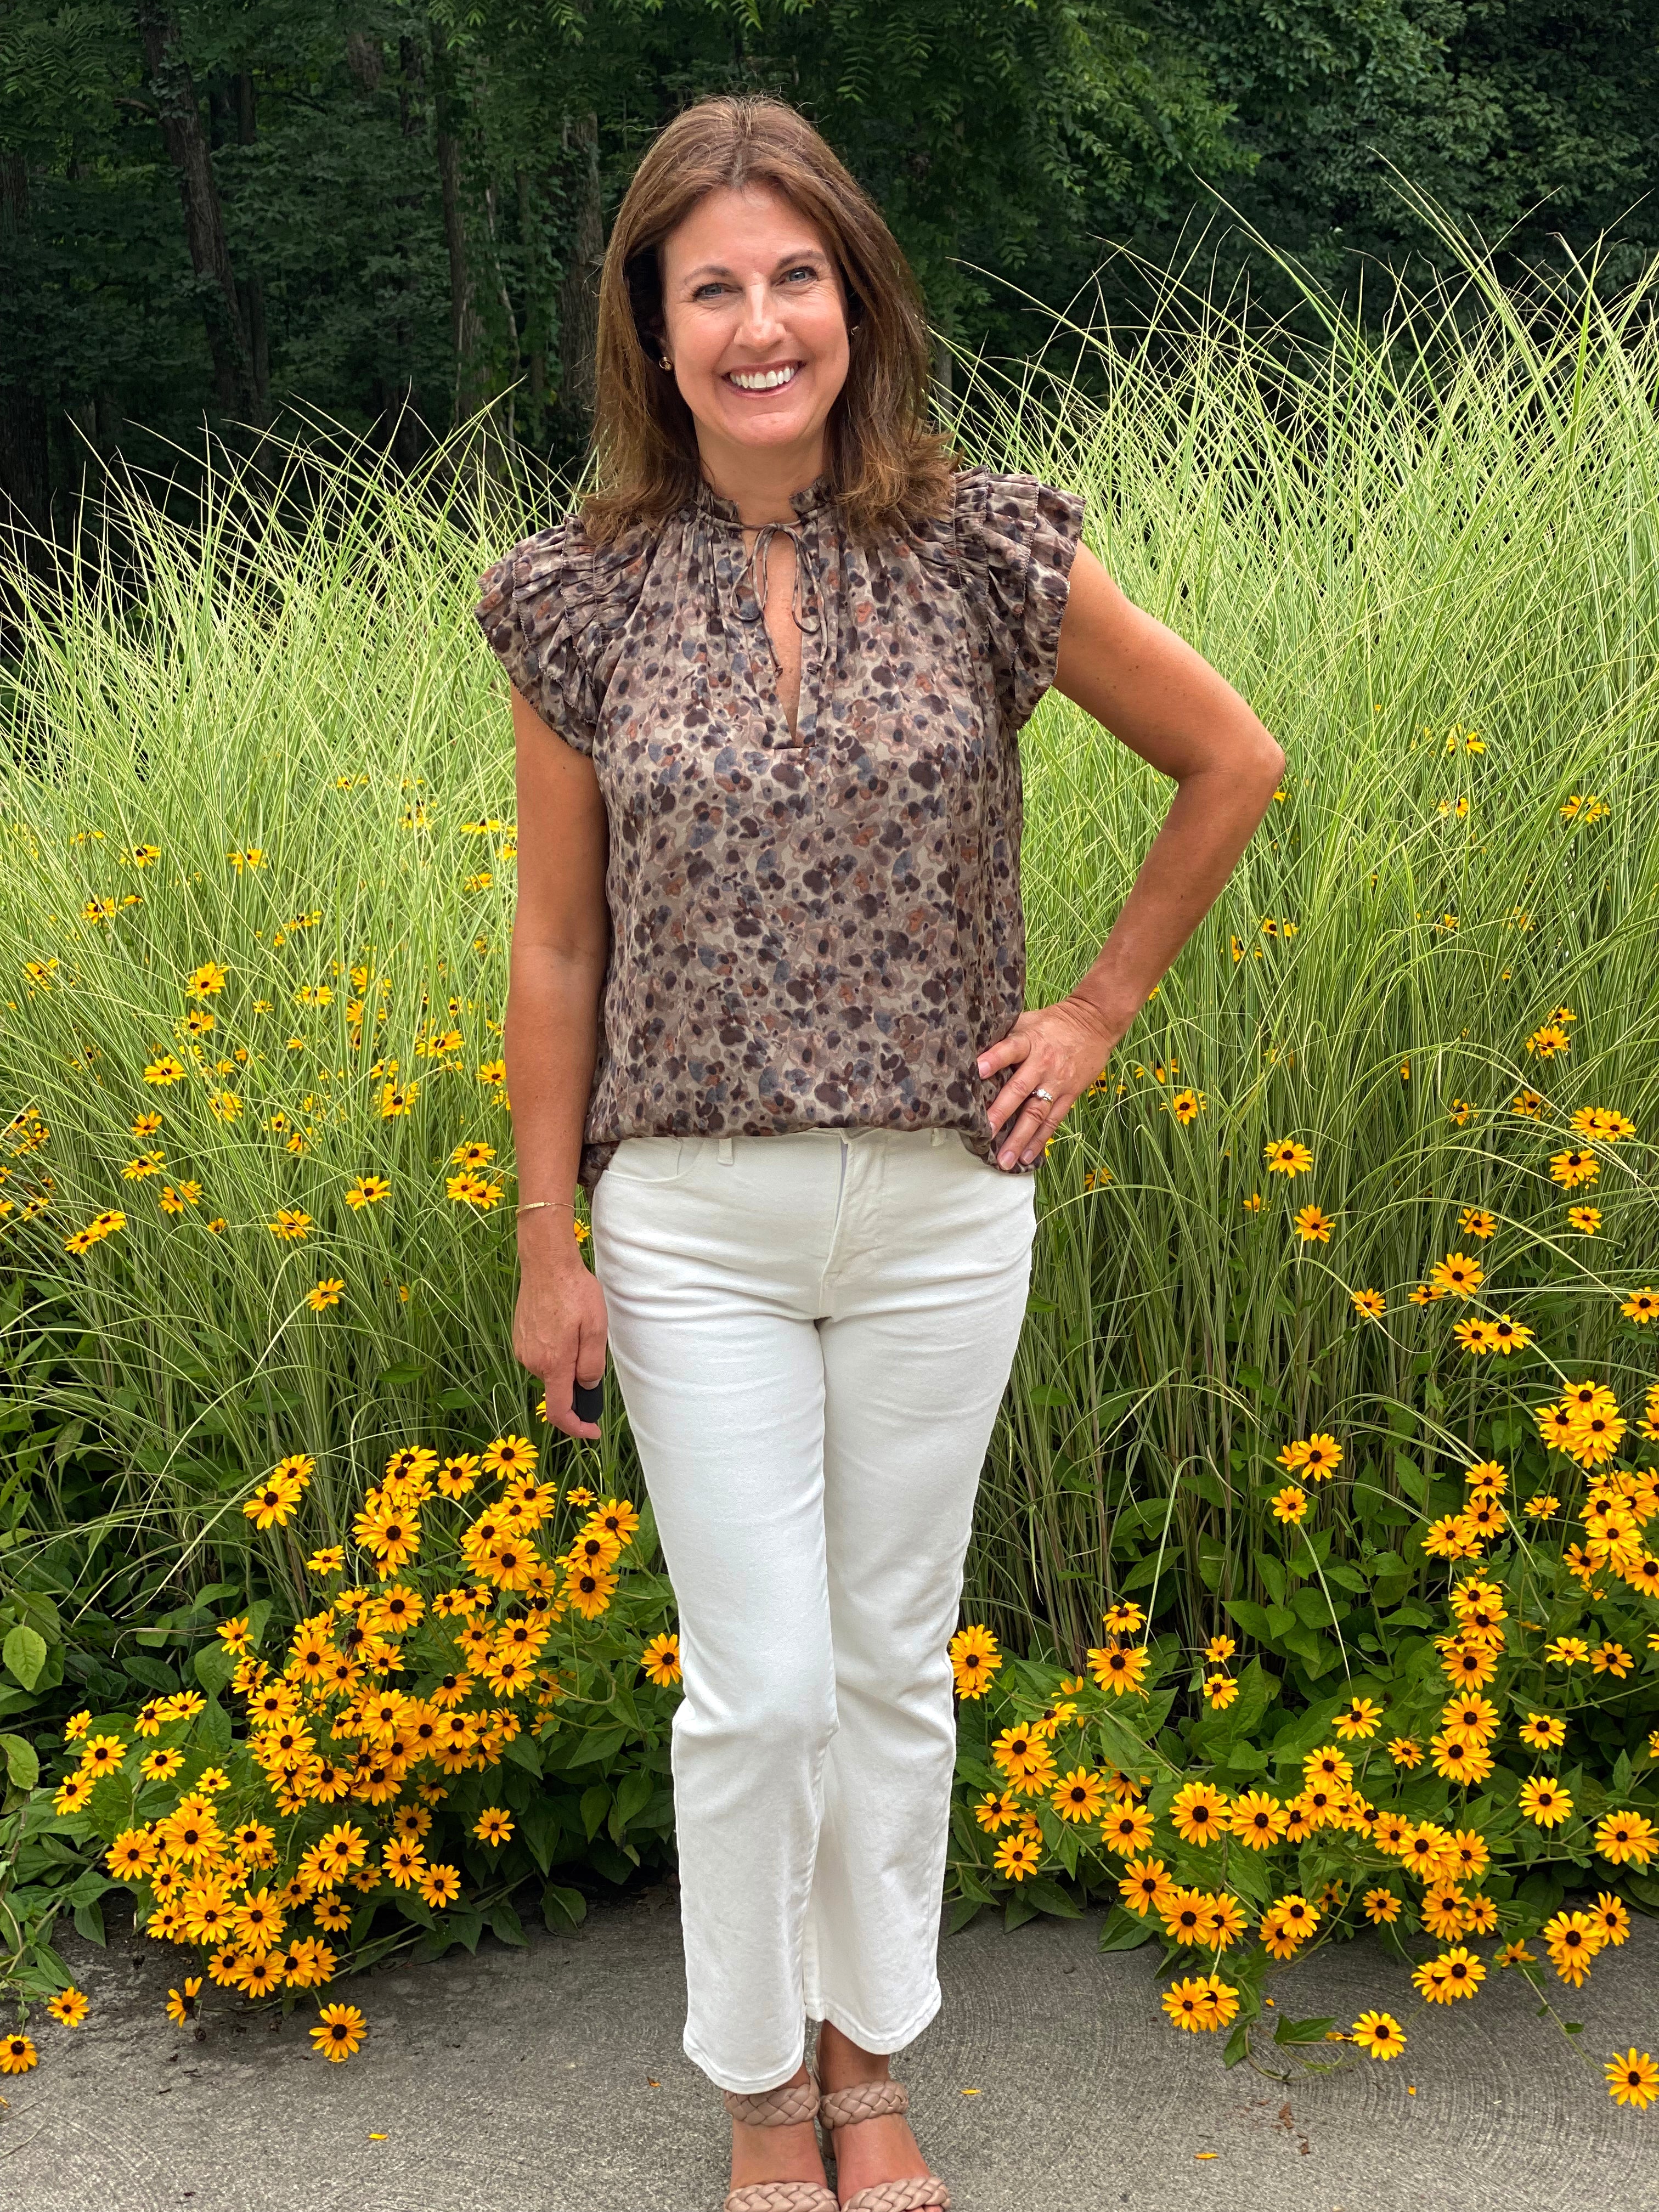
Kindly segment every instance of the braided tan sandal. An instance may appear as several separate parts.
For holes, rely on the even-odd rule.
[[[836,2130],[887,2113],[906,2114],[908,2105],[908,2090],[898,2081],[890,2079],[854,2085],[821,2096],[817,2118],[827,2139]],[[948,2212],[951,2201],[948,2187],[941,2178],[931,2172],[872,2185],[857,2191],[839,2208],[839,2212],[931,2212],[932,2208]]]
[[[767,2092],[746,2094],[721,2091],[726,2107],[734,2118],[745,2125],[787,2125],[812,2120],[820,2107],[817,2079],[810,2069],[806,2081],[781,2085]],[[840,2212],[835,2194],[821,2183],[797,2180],[778,2180],[747,2185],[732,2191],[724,2200],[722,2212]]]

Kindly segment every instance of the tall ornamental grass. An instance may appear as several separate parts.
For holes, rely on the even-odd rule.
[[[962,421],[975,451],[1085,490],[1091,542],[1119,583],[1218,665],[1286,747],[1286,779],[1234,878],[1043,1160],[1031,1309],[984,1484],[956,1665],[963,1741],[950,1887],[957,1920],[1111,1902],[1109,1946],[1162,1941],[1170,2017],[1249,2058],[1270,1971],[1367,1921],[1400,1949],[1431,2002],[1470,1996],[1490,1963],[1572,1983],[1659,1898],[1653,1878],[1659,1515],[1655,1126],[1654,340],[1637,298],[1519,304],[1472,264],[1469,297],[1406,301],[1382,341],[1333,316],[1322,346],[1272,347],[1201,307],[1135,344],[1085,328],[1091,375],[976,371]],[[510,505],[455,440],[414,485],[360,451],[291,457],[319,498],[227,469],[185,528],[128,484],[109,490],[110,555],[31,598],[0,707],[0,1075],[9,1130],[0,1205],[14,1395],[56,1442],[18,1449],[0,1496],[1,1718],[54,1679],[66,1647],[170,1594],[164,1639],[218,1634],[139,1707],[100,1694],[69,1723],[55,1786],[10,1749],[11,1817],[107,1850],[157,1935],[200,1947],[216,1978],[285,1998],[377,1955],[382,1904],[447,1939],[445,1915],[581,1854],[657,1849],[678,1654],[653,1527],[621,1417],[596,1450],[551,1437],[510,1348],[512,1151],[500,1044],[514,848],[510,722],[471,614],[481,568],[556,504]],[[1024,735],[1032,1003],[1061,994],[1091,960],[1159,823],[1169,784],[1055,696]],[[1279,2045],[1346,2040],[1389,2059],[1405,2033],[1380,2009],[1349,2029],[1280,2020]],[[1659,2074],[1636,2050],[1607,2063],[1612,2094],[1640,2107]],[[231,1687],[248,1706],[244,1744],[217,1698]],[[550,1880],[550,1918],[580,1903]]]

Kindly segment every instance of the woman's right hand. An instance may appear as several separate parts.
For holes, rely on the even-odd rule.
[[[545,1230],[520,1239],[520,1283],[514,1323],[514,1351],[520,1362],[544,1381],[548,1425],[571,1437],[596,1441],[601,1433],[599,1425],[577,1419],[571,1406],[574,1382],[594,1385],[603,1378],[606,1358],[608,1317],[602,1286],[582,1261],[572,1237],[569,1218],[566,1215],[553,1233],[559,1242],[542,1246]]]

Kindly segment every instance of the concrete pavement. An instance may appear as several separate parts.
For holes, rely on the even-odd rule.
[[[311,2003],[276,2027],[216,2000],[202,2042],[161,2010],[184,1954],[127,1934],[100,1952],[70,1936],[64,1947],[94,2012],[74,2033],[35,2014],[40,2069],[0,2084],[0,2207],[6,2212],[719,2212],[730,2132],[715,2089],[681,2052],[684,1986],[674,1893],[660,1888],[597,1906],[582,1929],[561,1937],[534,1928],[527,1952],[484,1942],[435,1964],[387,1966],[341,1989],[371,2023],[364,2050],[339,2067],[310,2055]],[[990,1917],[941,1944],[944,2010],[893,2066],[913,2091],[912,2124],[964,2212],[1659,2212],[1659,2103],[1640,2115],[1611,2103],[1600,2069],[1616,2045],[1659,2052],[1659,1924],[1644,1919],[1560,2008],[1584,2030],[1569,2044],[1513,1974],[1494,1974],[1474,2002],[1429,2008],[1369,1938],[1314,1958],[1276,1985],[1298,2014],[1333,2013],[1346,2025],[1370,2003],[1392,2008],[1411,2039],[1406,2054],[1289,2089],[1220,2062],[1220,2037],[1178,2034],[1159,2011],[1148,1953],[1100,1954],[1096,1915],[1077,1923],[1041,1919],[1008,1935]]]

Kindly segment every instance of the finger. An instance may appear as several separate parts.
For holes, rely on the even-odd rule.
[[[1036,1133],[1049,1122],[1056,1122],[1064,1108],[1056,1101],[1046,1101],[1036,1096],[1036,1082],[1035,1078],[1030,1090],[1021,1097],[998,1133],[999,1157],[1011,1159],[1027,1152],[1036,1139]]]
[[[1030,1038],[1017,1032],[1011,1033],[977,1055],[976,1066],[981,1077],[988,1077],[1001,1069],[1019,1063],[1030,1050]]]
[[[1038,1086],[1053,1087],[1034,1060],[1028,1058],[1007,1076],[1002,1086],[987,1109],[994,1131],[1002,1131],[1006,1123],[1009,1128]],[[1044,1101],[1034,1101],[1038,1111],[1047,1111]]]
[[[597,1424],[578,1420],[574,1410],[574,1385],[579,1378],[580,1359],[568,1368],[561,1362],[544,1379],[544,1402],[548,1424],[567,1436],[586,1440],[597,1440],[602,1432]]]

